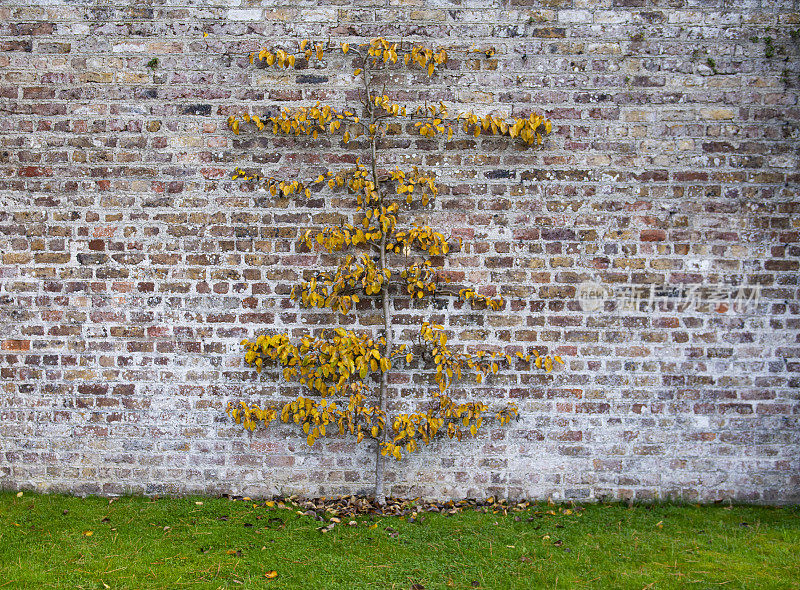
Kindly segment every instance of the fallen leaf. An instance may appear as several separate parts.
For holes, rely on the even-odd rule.
[[[195,504],[199,506],[202,506],[203,504],[203,502],[201,501],[196,501]]]
[[[264,574],[265,578],[270,579],[272,579],[278,576],[278,575],[277,571],[273,570],[269,571]]]
[[[16,494],[16,497],[21,497],[23,496],[23,492],[21,491]]]
[[[415,582],[410,586],[410,590],[426,590],[424,585]]]
[[[87,537],[89,537],[93,535],[93,531],[84,531],[83,535]]]

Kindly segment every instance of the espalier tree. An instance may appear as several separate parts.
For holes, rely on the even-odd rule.
[[[378,39],[356,46],[301,41],[298,51],[267,47],[250,56],[251,65],[283,69],[303,68],[332,51],[343,53],[353,66],[353,76],[360,79],[360,104],[342,108],[320,103],[292,108],[270,116],[244,112],[228,117],[227,125],[235,134],[264,132],[291,137],[341,136],[342,146],[358,146],[355,167],[327,171],[311,181],[265,177],[258,171],[237,169],[233,177],[266,189],[274,197],[303,199],[321,191],[345,191],[356,200],[352,209],[343,212],[352,223],[304,230],[298,247],[337,255],[339,265],[306,272],[303,282],[293,287],[291,298],[304,308],[326,308],[332,311],[331,326],[293,341],[288,333],[267,333],[243,342],[246,363],[260,372],[266,366],[282,367],[284,380],[297,382],[304,395],[281,405],[260,406],[243,401],[227,406],[231,417],[248,430],[280,420],[298,425],[312,447],[320,437],[351,434],[359,442],[370,439],[376,443],[375,498],[383,503],[385,457],[397,459],[442,436],[458,440],[473,436],[489,418],[505,425],[518,414],[513,403],[492,410],[482,401],[458,403],[449,396],[451,385],[469,372],[478,382],[516,360],[503,350],[471,350],[450,344],[445,327],[423,320],[413,341],[399,342],[394,325],[393,300],[406,297],[417,308],[431,303],[434,297],[459,297],[476,309],[500,310],[506,306],[502,298],[485,295],[470,287],[447,289],[442,262],[456,244],[438,231],[420,223],[404,224],[409,214],[419,220],[439,192],[433,172],[395,167],[381,160],[392,152],[382,147],[387,133],[407,132],[427,137],[452,139],[454,133],[501,135],[526,147],[540,146],[552,123],[537,113],[515,119],[469,112],[453,115],[444,104],[400,106],[385,89],[386,76],[399,68],[419,69],[432,78],[448,63],[448,51]],[[412,413],[390,413],[389,378],[391,371],[411,371],[418,368],[429,371],[435,384],[427,409]],[[374,332],[352,330],[346,316],[359,310],[378,310],[382,317],[382,327]],[[519,360],[549,372],[560,358],[517,350]]]

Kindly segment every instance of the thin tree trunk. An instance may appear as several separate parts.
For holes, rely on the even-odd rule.
[[[374,496],[379,505],[383,506],[386,502],[384,487],[385,469],[386,458],[381,452],[382,445],[385,441],[388,427],[387,407],[389,371],[383,371],[381,375],[381,381],[378,401],[381,413],[385,420],[384,427],[379,434],[376,446],[375,479]],[[391,359],[393,347],[392,321],[389,288],[389,282],[385,274],[386,264],[386,232],[382,230],[381,234],[379,258],[379,272],[383,278],[382,301],[382,310],[384,327],[385,349],[385,358]],[[370,87],[371,79],[368,59],[364,59],[363,68],[363,77],[365,89],[365,105],[370,117],[370,125],[374,125],[376,120],[374,112]],[[379,196],[378,206],[383,207],[383,195],[380,189],[377,172],[377,152],[376,145],[378,133],[371,134],[371,170],[374,187]]]
[[[386,439],[386,432],[389,427],[387,412],[388,384],[389,369],[381,374],[380,396],[379,401],[381,413],[385,419],[384,427],[380,433],[376,451],[375,495],[377,502],[381,505],[385,505],[384,479],[386,457],[381,453],[381,447]],[[391,310],[389,288],[389,283],[384,274],[384,284],[382,292],[382,301],[385,337],[386,341],[385,356],[391,360],[393,350],[393,343],[391,321]],[[386,234],[382,232],[379,270],[382,274],[386,266]]]

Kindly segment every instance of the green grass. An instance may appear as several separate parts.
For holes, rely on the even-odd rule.
[[[425,513],[422,522],[389,517],[357,517],[358,526],[342,524],[325,534],[319,532],[320,523],[291,509],[270,509],[259,503],[208,498],[152,499],[128,496],[109,503],[108,499],[7,493],[0,493],[0,589],[11,588],[144,588],[399,589],[475,588],[654,588],[800,588],[800,510],[796,508],[734,507],[589,505],[579,510],[539,505],[517,512],[484,514],[469,510],[453,516]],[[272,580],[264,577],[271,569],[278,573]]]

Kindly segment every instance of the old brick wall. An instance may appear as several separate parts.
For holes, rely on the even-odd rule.
[[[384,154],[386,166],[401,162],[437,172],[443,191],[434,208],[418,218],[466,239],[467,248],[445,262],[483,289],[496,285],[510,303],[500,313],[473,312],[447,300],[434,313],[458,341],[508,349],[521,345],[564,356],[567,365],[548,376],[519,365],[477,388],[464,383],[460,394],[515,400],[522,418],[508,429],[491,429],[469,444],[440,443],[390,470],[392,493],[438,497],[502,495],[560,499],[661,498],[787,502],[800,500],[800,345],[798,176],[800,15],[793,1],[747,0],[410,0],[406,2],[236,1],[46,2],[1,0],[0,5],[0,365],[0,485],[87,493],[292,492],[314,495],[369,491],[373,452],[336,438],[309,450],[288,426],[249,435],[232,425],[223,411],[229,399],[269,400],[298,394],[270,373],[257,378],[243,366],[238,341],[268,328],[301,332],[326,322],[324,314],[303,312],[287,302],[288,286],[321,261],[296,246],[299,229],[327,222],[342,197],[322,191],[311,199],[272,199],[229,180],[235,165],[302,179],[348,162],[352,151],[326,137],[315,143],[229,133],[223,122],[231,112],[262,112],[318,98],[341,107],[356,95],[347,60],[332,56],[325,67],[278,72],[250,67],[245,55],[262,43],[292,45],[306,37],[356,42],[379,35],[423,41],[451,49],[455,61],[434,81],[399,69],[388,82],[409,103],[444,100],[455,109],[523,115],[541,109],[555,124],[544,150],[526,150],[498,139],[457,137],[448,143],[400,135]],[[424,377],[398,373],[394,391],[409,405],[429,388]],[[456,49],[496,47],[493,58],[461,59]],[[426,313],[398,306],[403,331]],[[362,305],[355,326],[374,326],[377,315]],[[725,298],[743,294],[752,299],[747,306]]]

